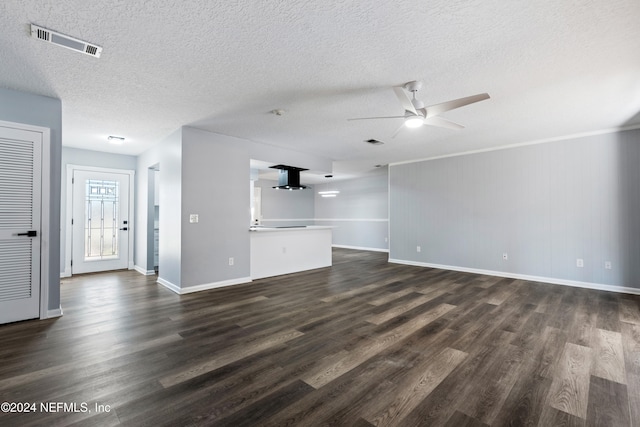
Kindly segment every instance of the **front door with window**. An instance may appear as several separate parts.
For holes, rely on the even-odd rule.
[[[127,173],[115,173],[75,169],[73,173],[73,207],[72,274],[114,270],[128,268],[129,258],[129,189],[131,176]]]

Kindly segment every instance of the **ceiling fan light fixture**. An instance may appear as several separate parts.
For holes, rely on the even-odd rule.
[[[410,116],[406,118],[404,123],[406,127],[411,128],[417,128],[423,125],[424,123],[424,118],[420,116]]]

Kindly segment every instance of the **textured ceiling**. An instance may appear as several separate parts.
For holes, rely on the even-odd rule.
[[[335,172],[347,175],[368,172],[374,165],[436,156],[640,124],[640,2],[636,0],[508,0],[436,0],[427,2],[374,0],[364,2],[292,0],[274,1],[241,0],[230,2],[159,0],[154,1],[4,0],[0,3],[0,86],[62,99],[64,146],[138,155],[183,124],[335,159]],[[390,87],[414,80],[425,81],[418,97],[428,105],[487,91],[492,98],[442,115],[467,126],[460,131],[431,127],[403,131],[395,138],[390,138],[400,123],[394,120],[347,122],[352,117],[398,115],[404,112]],[[101,59],[97,59],[33,39],[29,35],[30,22],[104,47]],[[125,146],[112,146],[105,143],[107,134],[127,137]],[[373,138],[386,144],[374,147],[362,141]],[[281,116],[268,113],[275,109],[286,110]]]

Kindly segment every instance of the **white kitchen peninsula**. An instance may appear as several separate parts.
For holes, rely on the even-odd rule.
[[[324,226],[296,226],[292,227],[250,227],[250,267],[252,279],[257,279],[325,267],[332,266],[332,255],[331,251],[332,239],[332,227]]]

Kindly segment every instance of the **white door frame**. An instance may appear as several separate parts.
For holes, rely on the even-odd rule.
[[[133,251],[134,245],[134,183],[135,171],[131,170],[96,167],[68,164],[66,169],[67,177],[66,206],[65,261],[65,273],[72,271],[71,263],[72,257],[72,240],[73,236],[72,232],[73,200],[73,174],[75,170],[124,174],[129,174],[129,217],[127,226],[129,230],[128,245],[128,254],[127,269],[134,269],[134,255]]]
[[[40,257],[40,319],[46,319],[50,317],[56,317],[60,315],[60,309],[55,309],[51,310],[51,316],[48,309],[50,267],[49,258],[51,249],[50,234],[51,225],[50,222],[50,198],[52,182],[51,175],[51,131],[49,128],[13,122],[4,121],[0,121],[0,126],[35,132],[42,134],[41,181],[41,211],[40,238],[41,242]]]

